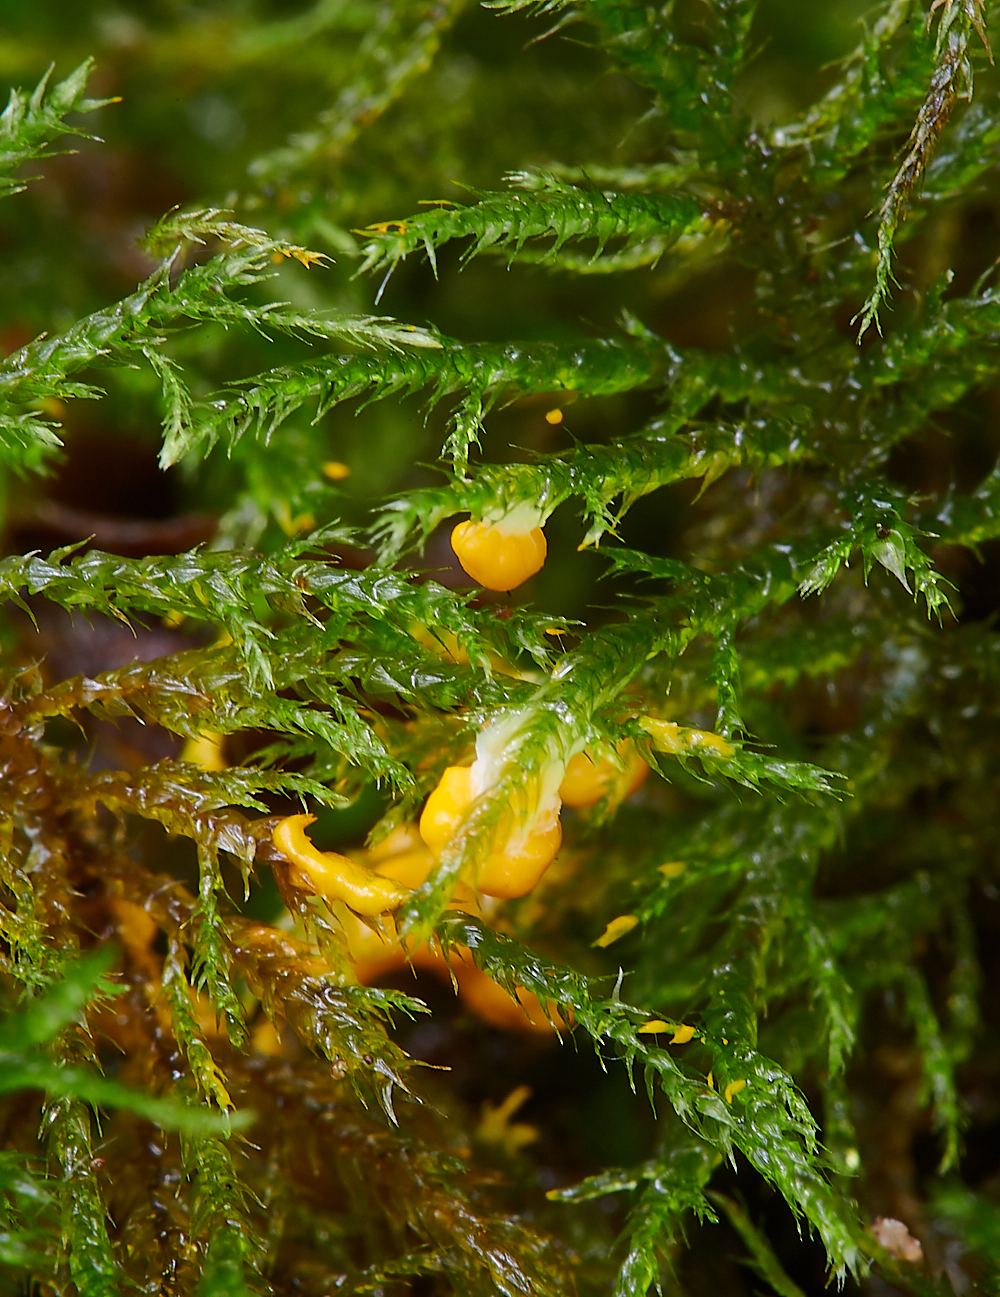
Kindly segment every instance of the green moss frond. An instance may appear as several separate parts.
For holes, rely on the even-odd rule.
[[[133,143],[110,154],[128,181],[103,208],[89,151],[6,205],[0,322],[0,488],[7,547],[0,559],[0,1119],[0,1290],[225,1294],[375,1292],[542,1297],[740,1287],[727,1238],[781,1297],[868,1270],[899,1291],[931,1292],[906,1235],[879,1243],[868,1221],[888,1215],[946,1255],[954,1283],[984,1286],[998,1262],[982,1101],[994,1082],[996,599],[1000,482],[993,425],[1000,306],[991,259],[997,88],[973,66],[990,47],[982,0],[885,0],[835,49],[832,0],[796,35],[787,6],[502,0],[491,14],[458,4],[317,1],[292,17],[221,8],[209,22],[133,10],[97,15],[103,84],[122,88]],[[13,93],[0,125],[0,194],[24,189],[18,167],[51,156],[89,110],[86,62],[61,83]],[[505,530],[545,528],[546,562],[515,591],[478,588],[448,530],[464,518]],[[481,897],[484,865],[529,829],[543,795],[560,816],[561,852],[525,896]],[[480,784],[431,859],[416,825],[446,769],[475,762]],[[351,912],[332,871],[390,869],[379,854],[402,841],[405,883],[382,914]],[[908,279],[890,335],[855,346],[848,320],[877,324],[904,231]],[[315,876],[276,845],[283,819],[314,812]],[[7,65],[36,78],[37,46],[12,26]],[[132,248],[158,178],[174,207]],[[784,1210],[822,1246],[797,1251]],[[595,793],[572,795],[569,762]]]
[[[64,121],[71,114],[92,112],[117,100],[111,99],[89,99],[84,92],[94,70],[94,60],[88,58],[61,82],[50,85],[52,66],[29,95],[17,89],[11,90],[6,107],[0,117],[0,198],[21,192],[29,181],[12,175],[24,163],[50,156],[53,142],[64,135],[87,136],[83,130]]]

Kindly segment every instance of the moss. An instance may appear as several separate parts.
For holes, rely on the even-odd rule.
[[[0,385],[2,692],[0,696],[0,1291],[63,1292],[534,1294],[752,1291],[733,1254],[782,1296],[878,1282],[900,1291],[988,1290],[996,1266],[995,1031],[996,547],[1000,543],[995,270],[997,87],[981,0],[882,0],[846,50],[853,3],[823,0],[806,40],[788,4],[522,3],[219,3],[194,14],[167,6],[87,4],[57,29],[51,5],[13,6],[3,65],[36,91],[14,91],[0,128],[3,241]],[[274,843],[282,818],[318,812],[318,842],[377,872],[396,850],[422,851],[415,825],[425,799],[449,766],[467,766],[475,796],[420,885],[386,888],[386,910],[361,917],[322,895]],[[561,809],[562,850],[527,896],[483,903],[475,883],[496,832],[554,815],[567,762],[629,750],[654,771],[631,792]],[[476,589],[447,541],[463,518],[547,528],[545,567],[512,592]]]

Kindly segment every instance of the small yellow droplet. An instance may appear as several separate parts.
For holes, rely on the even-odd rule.
[[[635,915],[623,915],[615,918],[608,923],[603,934],[594,942],[593,946],[603,948],[608,946],[636,927],[640,921]]]
[[[658,867],[659,872],[663,874],[665,878],[671,879],[679,876],[686,870],[686,862],[682,861],[670,861]]]
[[[733,1096],[743,1090],[747,1084],[746,1080],[741,1079],[729,1082],[724,1091],[724,1097],[726,1102],[731,1104]]]
[[[551,425],[557,425],[563,421],[563,412],[557,408],[549,411],[544,416],[546,421]]]
[[[644,1024],[637,1029],[637,1034],[654,1034],[674,1030],[666,1021],[655,1019]]]
[[[322,469],[323,473],[331,480],[336,481],[342,480],[351,475],[351,469],[345,463],[337,461],[328,461],[323,464]]]
[[[171,611],[161,619],[161,624],[168,629],[175,629],[183,624],[186,618],[186,613],[175,611]]]
[[[714,1090],[714,1084],[713,1075],[711,1071],[707,1075],[707,1084],[710,1090]]]
[[[678,1045],[688,1043],[694,1036],[696,1031],[695,1027],[687,1024],[682,1024],[675,1029],[672,1043]]]
[[[727,1038],[723,1037],[721,1042],[725,1045],[729,1045],[727,1044],[729,1043]]]

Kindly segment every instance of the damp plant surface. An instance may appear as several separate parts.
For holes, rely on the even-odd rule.
[[[0,123],[0,1000],[0,1294],[615,1297],[1000,1292],[1000,823],[1000,287],[1000,107],[987,0],[679,0],[675,3],[374,0],[10,3],[0,19],[0,74],[13,89]]]

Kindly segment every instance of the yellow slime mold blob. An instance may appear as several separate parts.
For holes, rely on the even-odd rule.
[[[610,795],[617,801],[623,801],[638,789],[649,775],[649,768],[635,750],[631,741],[626,739],[617,745],[617,751],[625,762],[624,769],[608,759],[593,760],[587,751],[577,753],[567,762],[565,775],[559,789],[559,795],[563,803],[574,808],[584,808],[595,804],[603,798]]]
[[[411,890],[339,854],[320,852],[305,834],[305,828],[317,818],[311,815],[295,815],[282,820],[271,835],[275,846],[300,872],[316,891],[331,900],[342,901],[358,914],[371,917],[396,909],[410,896]]]
[[[535,827],[526,833],[515,830],[504,833],[503,826],[498,826],[491,853],[479,868],[476,880],[478,890],[488,896],[509,899],[525,895],[533,889],[557,853],[562,841],[562,830],[557,814],[542,817]],[[474,797],[472,768],[448,767],[427,802],[420,820],[420,834],[434,856],[440,855],[455,834]]]
[[[488,590],[507,591],[514,589],[540,570],[547,557],[547,542],[542,528],[535,526],[523,531],[507,531],[502,523],[478,522],[470,520],[455,526],[451,538],[452,547],[466,573]]]

